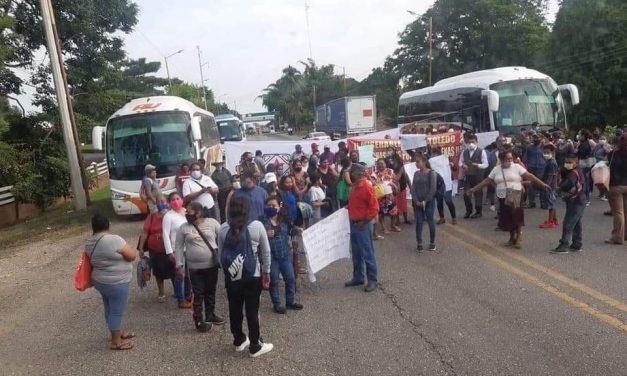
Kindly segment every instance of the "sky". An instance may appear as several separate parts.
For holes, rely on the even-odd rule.
[[[312,57],[318,65],[336,64],[336,75],[345,71],[347,76],[360,80],[368,76],[372,69],[382,65],[384,61],[397,47],[398,35],[415,17],[407,11],[421,14],[433,4],[435,0],[306,0],[169,0],[135,0],[140,10],[134,32],[124,36],[126,50],[130,58],[146,57],[150,61],[159,61],[163,64],[157,76],[167,77],[163,57],[184,49],[168,59],[170,75],[195,84],[201,83],[197,46],[201,49],[205,85],[213,90],[217,99],[242,113],[266,111],[258,97],[263,89],[280,78],[282,69],[288,65],[303,67],[299,62]],[[557,0],[550,0],[548,19],[551,23],[557,8]],[[32,93],[28,91],[20,97],[26,106]],[[309,39],[307,30],[306,3],[309,7]]]
[[[263,93],[263,89],[280,77],[282,69],[290,64],[302,68],[299,62],[310,57],[305,0],[187,0],[183,1],[135,0],[140,9],[139,21],[133,33],[125,37],[126,49],[132,58],[144,57],[163,62],[163,57],[181,49],[185,51],[168,59],[171,76],[198,84],[201,80],[197,47],[202,51],[202,63],[208,62],[203,71],[207,86],[211,88],[219,100],[242,113],[265,111],[258,96]],[[398,34],[416,17],[407,12],[423,13],[433,4],[432,0],[306,0],[309,7],[309,32],[311,43],[311,56],[318,65],[336,64],[336,74],[342,74],[343,68],[348,76],[361,80],[384,61],[397,48]],[[556,1],[552,1],[549,14],[554,14],[556,7]],[[159,75],[166,76],[165,67],[163,63]]]

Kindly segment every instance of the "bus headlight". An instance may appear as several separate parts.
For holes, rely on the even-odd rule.
[[[132,197],[129,195],[114,191],[111,191],[111,196],[113,200],[128,200]]]

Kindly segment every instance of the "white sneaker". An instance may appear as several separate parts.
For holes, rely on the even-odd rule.
[[[250,344],[249,338],[247,336],[245,340],[242,344],[238,345],[240,346],[235,346],[235,351],[237,352],[241,352],[245,350]]]
[[[273,349],[273,344],[269,343],[265,343],[261,342],[261,347],[258,351],[254,353],[250,353],[250,357],[252,357],[254,358],[269,352]]]
[[[496,211],[495,205],[491,205],[490,208],[491,211],[494,212]]]

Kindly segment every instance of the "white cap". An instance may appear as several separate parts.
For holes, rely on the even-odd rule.
[[[264,178],[264,182],[269,183],[277,182],[277,178],[275,174],[271,172],[269,172],[265,174]]]

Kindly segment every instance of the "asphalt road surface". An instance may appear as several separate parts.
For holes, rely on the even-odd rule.
[[[100,297],[94,288],[82,293],[73,290],[73,275],[85,235],[69,237],[52,233],[50,238],[0,255],[0,368],[5,375],[153,375],[168,374],[191,375],[592,375],[627,375],[627,247],[606,245],[611,218],[602,214],[608,204],[595,199],[584,215],[584,251],[580,254],[554,255],[547,251],[556,246],[561,230],[542,230],[537,227],[547,213],[539,209],[526,210],[523,250],[512,251],[501,246],[508,234],[494,231],[496,222],[486,206],[483,218],[438,226],[436,252],[416,253],[413,225],[403,225],[401,233],[394,233],[375,243],[381,286],[369,295],[358,288],[344,288],[343,283],[350,278],[351,261],[341,260],[318,273],[318,284],[312,285],[300,276],[298,298],[306,309],[282,315],[273,314],[267,292],[262,295],[261,321],[263,339],[276,345],[274,351],[255,360],[233,351],[228,324],[201,335],[193,328],[190,311],[177,309],[174,300],[158,304],[155,284],[141,291],[134,282],[124,326],[138,334],[133,351],[110,352]],[[142,223],[116,219],[111,229],[132,244],[136,243]],[[218,312],[228,316],[222,281],[219,283]],[[462,206],[459,196],[456,201],[459,210]]]

